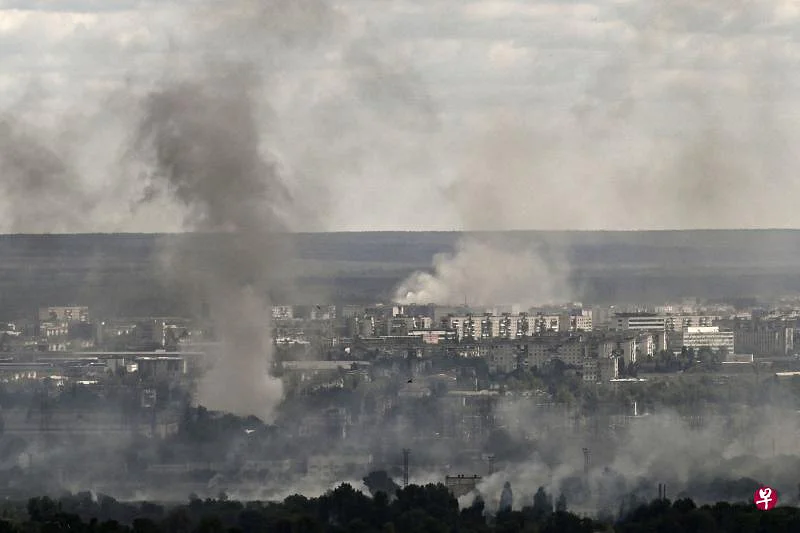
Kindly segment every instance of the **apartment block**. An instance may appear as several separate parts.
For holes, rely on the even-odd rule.
[[[719,327],[689,327],[684,329],[682,335],[682,344],[681,348],[691,348],[696,351],[702,348],[708,348],[715,351],[722,349],[731,354],[735,353],[735,336],[733,331],[721,331]]]

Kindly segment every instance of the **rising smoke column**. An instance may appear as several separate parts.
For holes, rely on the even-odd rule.
[[[776,3],[744,3],[732,11],[711,2],[650,2],[592,5],[591,23],[576,15],[576,24],[589,23],[593,30],[625,20],[625,29],[608,31],[608,38],[596,41],[608,48],[606,54],[580,56],[579,62],[598,62],[594,76],[572,96],[568,91],[558,105],[489,112],[469,130],[471,137],[456,158],[453,184],[448,192],[464,230],[531,228],[543,230],[610,229],[732,228],[787,224],[775,214],[788,212],[781,188],[795,182],[786,171],[796,166],[796,155],[787,149],[796,133],[780,110],[790,85],[765,37],[771,28],[779,29],[787,22]],[[468,277],[476,284],[493,287],[492,255],[503,265],[507,254],[483,245],[486,255],[458,252],[445,267],[438,258],[433,276],[418,272],[399,286],[396,296],[404,303],[409,291],[463,302],[458,280]],[[723,70],[714,70],[714,83],[699,83],[722,57],[729,57]],[[543,82],[550,82],[547,60],[529,67],[542,71]],[[467,251],[476,248],[468,237],[458,250]],[[526,250],[520,250],[519,271],[525,270]],[[747,204],[748,210],[733,210],[730,206]],[[450,279],[438,274],[448,270]],[[550,285],[548,276],[539,283]],[[559,272],[572,266],[561,264]]]
[[[268,297],[269,273],[283,258],[273,256],[270,236],[285,229],[279,211],[290,203],[277,168],[261,154],[253,93],[259,86],[258,78],[248,65],[222,65],[203,76],[167,84],[144,99],[136,150],[153,162],[149,177],[153,190],[165,192],[186,206],[188,227],[200,232],[225,232],[224,245],[191,257],[201,263],[196,265],[173,263],[173,267],[192,276],[208,306],[211,319],[222,344],[222,357],[201,384],[198,393],[198,401],[209,408],[268,418],[283,394],[280,381],[267,375],[272,353],[270,324],[271,307]]]
[[[225,233],[225,238],[202,251],[169,250],[164,254],[169,275],[205,302],[217,336],[222,340],[222,358],[200,387],[198,401],[209,408],[268,418],[282,397],[280,382],[266,375],[272,356],[270,288],[292,286],[291,246],[282,235],[299,227],[320,227],[325,216],[328,181],[352,178],[366,162],[381,161],[384,173],[410,159],[405,149],[398,149],[398,142],[430,127],[430,105],[417,89],[417,82],[374,41],[352,32],[342,13],[321,0],[238,0],[224,3],[202,2],[197,11],[182,13],[183,43],[170,50],[170,75],[142,100],[142,112],[130,160],[146,163],[144,193],[137,204],[143,206],[165,198],[184,207],[186,230]],[[391,157],[375,158],[377,152]]]
[[[537,215],[529,212],[530,203],[551,185],[545,182],[553,170],[544,165],[552,147],[552,138],[535,136],[508,117],[503,117],[501,121],[466,144],[463,160],[456,164],[454,181],[447,191],[464,230],[469,231],[458,240],[454,253],[437,255],[433,261],[433,272],[415,272],[396,287],[394,298],[400,304],[420,303],[457,304],[466,300],[480,305],[515,304],[531,306],[568,301],[571,297],[570,266],[563,253],[544,239],[522,234],[503,234],[496,231],[527,227],[525,221]]]

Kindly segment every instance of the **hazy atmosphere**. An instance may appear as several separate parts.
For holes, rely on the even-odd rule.
[[[576,533],[800,531],[800,261],[799,168],[800,7],[789,1],[695,1],[219,0],[0,1],[0,531],[215,532],[423,533]]]
[[[57,2],[7,0],[0,3],[0,107],[3,112],[0,146],[4,193],[0,229],[11,232],[174,231],[192,228],[184,192],[155,179],[135,148],[138,126],[148,113],[149,94],[222,79],[247,92],[248,108],[233,110],[223,126],[235,138],[247,134],[293,202],[280,215],[290,230],[485,229],[605,229],[787,227],[798,225],[791,200],[795,196],[797,80],[798,45],[795,40],[800,9],[791,2],[628,1],[558,2],[357,1],[337,3],[314,0],[150,2],[61,0]]]

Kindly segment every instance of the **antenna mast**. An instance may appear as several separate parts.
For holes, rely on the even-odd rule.
[[[403,486],[407,488],[409,481],[409,460],[410,450],[405,448],[402,450],[403,454]]]

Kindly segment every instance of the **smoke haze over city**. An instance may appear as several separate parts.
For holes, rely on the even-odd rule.
[[[0,1],[0,428],[0,497],[91,490],[130,500],[269,499],[327,494],[343,481],[396,511],[409,484],[445,483],[447,497],[482,517],[521,512],[546,492],[577,512],[620,519],[656,493],[711,502],[749,499],[755,486],[770,482],[788,505],[795,502],[800,403],[800,239],[796,169],[800,8],[788,1],[591,0],[513,1],[140,0]]]

